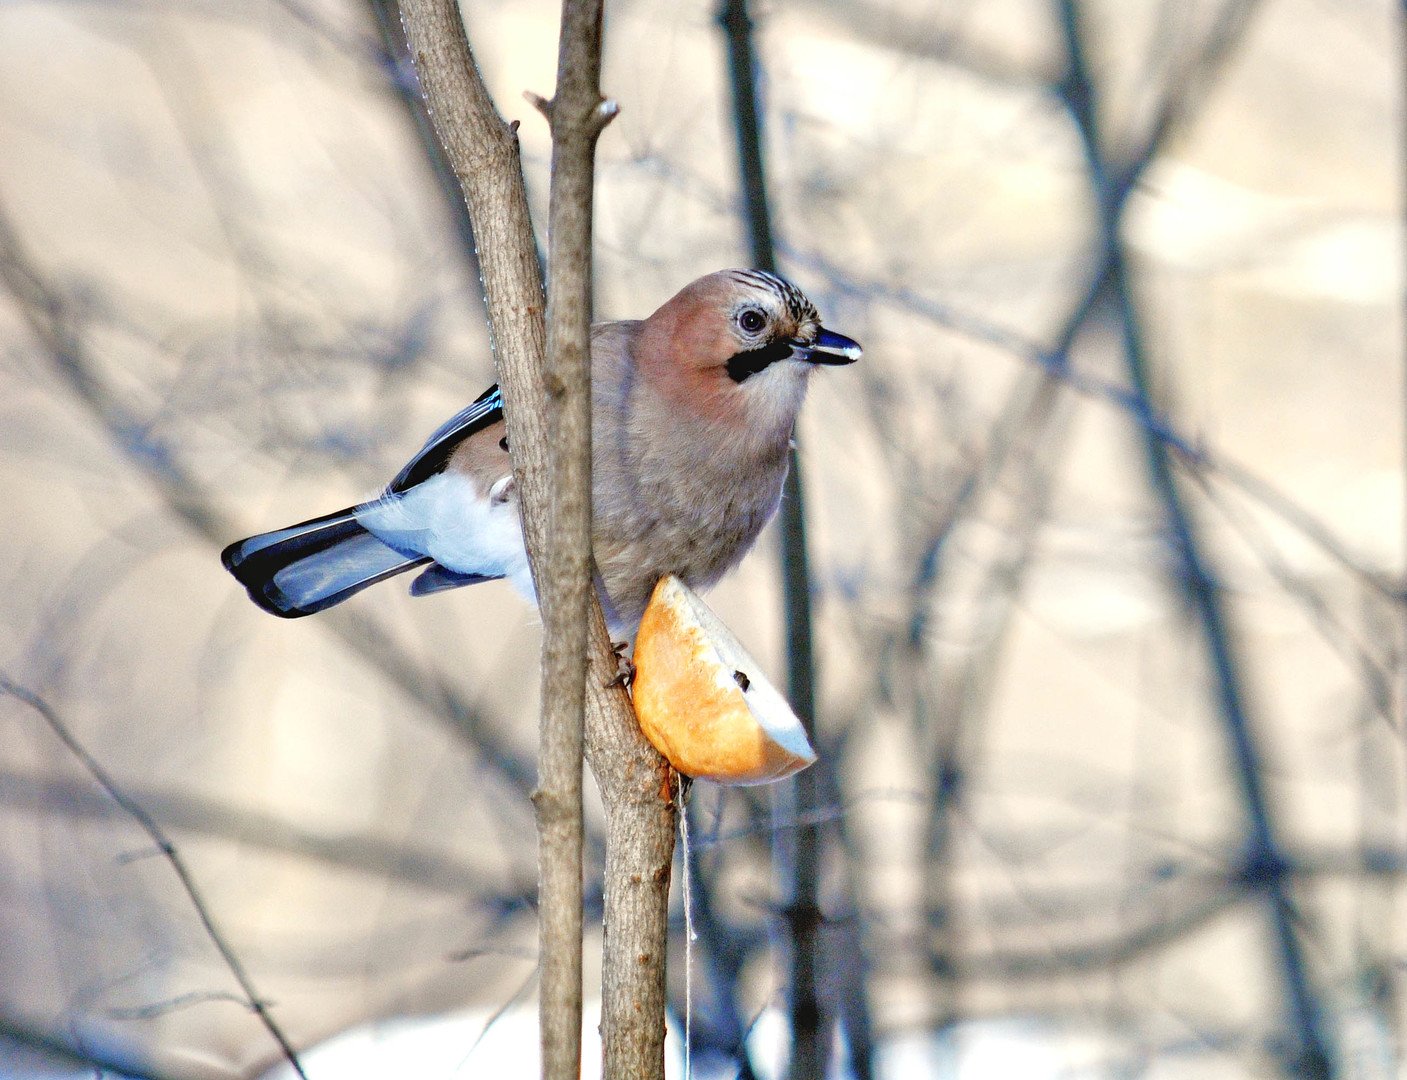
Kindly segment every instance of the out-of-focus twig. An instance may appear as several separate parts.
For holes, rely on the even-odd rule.
[[[1166,445],[1175,464],[1198,477],[1219,478],[1246,493],[1382,597],[1396,603],[1404,594],[1404,584],[1386,577],[1354,553],[1332,528],[1277,486],[1202,438],[1179,428],[1172,417],[1125,386],[1073,367],[1069,355],[1075,339],[1094,315],[1107,270],[1096,252],[1096,267],[1080,299],[1062,319],[1050,345],[1008,327],[932,299],[911,288],[863,278],[814,253],[780,247],[789,258],[826,278],[832,287],[845,294],[883,300],[974,341],[991,345],[1031,364],[1064,389],[1123,411],[1133,422]],[[1143,153],[1156,156],[1163,145],[1159,142],[1146,145]]]
[[[459,250],[469,272],[476,278],[479,272],[472,225],[467,205],[429,117],[409,56],[397,0],[367,0],[380,37],[388,80],[412,128],[433,176],[443,205],[454,221]]]
[[[253,1012],[296,1074],[306,1080],[306,1076],[293,1045],[273,1016],[270,1006],[259,994],[242,962],[217,924],[182,855],[160,826],[144,807],[130,798],[76,737],[68,725],[36,694],[12,680],[8,675],[0,672],[0,692],[19,700],[40,716],[63,745],[116,804],[132,818],[147,835],[172,868],[209,940],[213,944],[242,993],[242,1004]]]
[[[1178,563],[1178,580],[1201,626],[1209,655],[1217,702],[1227,734],[1250,830],[1249,875],[1263,893],[1273,929],[1290,1009],[1291,1034],[1298,1046],[1291,1067],[1306,1077],[1331,1077],[1333,1060],[1318,1001],[1310,981],[1296,927],[1301,918],[1290,893],[1270,803],[1265,791],[1261,754],[1251,721],[1230,621],[1226,612],[1218,577],[1206,553],[1193,514],[1176,482],[1166,442],[1145,434],[1143,444],[1151,485],[1163,508]],[[1122,213],[1129,193],[1181,111],[1186,93],[1168,101],[1147,143],[1150,151],[1121,166],[1111,161],[1105,150],[1098,117],[1098,89],[1086,58],[1085,12],[1078,0],[1057,0],[1067,69],[1059,87],[1082,143],[1097,211],[1099,270],[1093,279],[1115,304],[1121,329],[1124,359],[1133,393],[1140,403],[1153,400],[1142,332],[1121,235]],[[1234,38],[1229,26],[1227,40],[1218,41],[1209,62],[1228,54]],[[1227,10],[1244,10],[1248,5],[1232,1]]]
[[[749,935],[726,923],[718,908],[713,875],[706,866],[698,842],[691,842],[688,853],[690,862],[684,871],[692,875],[692,922],[702,947],[713,1006],[711,1021],[704,1031],[713,1044],[699,1049],[711,1049],[732,1059],[737,1071],[735,1080],[757,1080],[746,1042],[746,1034],[739,1007],[739,986],[744,966],[751,952]],[[699,1022],[695,1019],[693,1033],[696,1039],[701,1034]],[[693,818],[692,809],[696,804],[689,801],[685,811]]]
[[[214,500],[168,447],[149,438],[147,423],[109,392],[99,374],[101,366],[91,353],[83,321],[64,291],[42,271],[8,214],[0,207],[0,279],[15,300],[19,314],[78,399],[111,434],[115,443],[155,485],[168,509],[217,548],[240,530],[216,508]],[[429,671],[378,625],[343,610],[325,612],[322,620],[340,639],[431,715],[445,720],[514,788],[526,796],[533,784],[532,770],[504,738],[500,728],[435,672]]]
[[[252,848],[285,854],[460,897],[472,890],[477,874],[473,866],[425,847],[364,836],[331,836],[309,830],[276,816],[174,791],[135,788],[128,784],[126,794],[173,830],[234,841]],[[0,805],[72,820],[103,820],[116,814],[111,801],[103,798],[83,784],[60,777],[39,777],[0,768]]]
[[[105,1055],[100,1051],[75,1048],[22,1024],[0,1018],[0,1039],[28,1048],[47,1059],[47,1063],[72,1067],[75,1071],[80,1069],[91,1070],[95,1080],[106,1080],[110,1075],[121,1080],[185,1080],[180,1076],[140,1067],[133,1063]],[[7,1060],[6,1065],[14,1065],[13,1060]]]
[[[778,874],[787,897],[785,915],[790,944],[789,1012],[791,1043],[790,1080],[810,1080],[824,1075],[830,1044],[829,1022],[820,993],[822,912],[819,903],[822,837],[820,830],[805,825],[794,832],[777,833]],[[717,16],[725,34],[743,198],[752,264],[761,270],[777,271],[767,189],[752,21],[747,0],[724,0]],[[799,455],[793,446],[779,512],[788,694],[792,706],[813,742],[816,734],[815,667],[811,587],[805,525],[805,502]],[[787,783],[780,798],[795,807],[817,803],[819,772],[828,766],[822,760]]]

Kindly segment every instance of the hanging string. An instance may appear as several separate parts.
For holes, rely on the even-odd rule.
[[[682,871],[681,886],[685,923],[685,1005],[684,1028],[684,1080],[692,1080],[691,1049],[692,1001],[692,943],[697,939],[694,929],[691,896],[691,868],[689,824],[685,800],[686,778],[676,773],[676,799],[680,828],[682,855]]]

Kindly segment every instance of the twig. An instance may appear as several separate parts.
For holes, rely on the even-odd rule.
[[[591,403],[592,213],[595,147],[600,134],[618,110],[599,93],[602,0],[563,0],[557,85],[552,101],[529,97],[548,120],[553,140],[549,219],[546,380],[551,422],[551,530],[537,556],[535,577],[544,626],[538,789],[534,795],[539,831],[540,1035],[544,1080],[576,1080],[580,1075],[582,992],[583,755],[588,605],[592,594]]]
[[[452,218],[459,241],[458,248],[467,268],[476,278],[479,272],[472,225],[464,199],[425,108],[425,103],[406,52],[407,47],[397,0],[366,0],[379,34],[383,54],[382,59],[390,85],[413,131],[433,176],[442,201]]]
[[[446,894],[462,896],[478,883],[475,867],[424,846],[370,836],[331,836],[308,830],[275,815],[170,791],[128,787],[127,791],[135,802],[179,832],[211,837]],[[73,821],[103,821],[116,815],[111,802],[82,781],[65,777],[39,777],[0,767],[0,806],[55,816]]]
[[[243,1002],[257,1017],[297,1075],[306,1080],[306,1076],[293,1046],[273,1016],[268,1005],[259,995],[242,963],[218,927],[179,851],[151,815],[139,804],[128,797],[105,770],[77,739],[65,722],[37,695],[0,672],[0,692],[15,698],[34,710],[48,725],[56,736],[114,802],[124,810],[148,836],[162,856],[169,862],[207,935],[241,989]]]
[[[778,875],[789,898],[784,912],[790,941],[789,1011],[791,1043],[789,1074],[792,1080],[810,1080],[824,1075],[830,1042],[829,1022],[819,993],[821,909],[819,903],[822,834],[817,828],[803,826],[794,833],[778,833],[777,855]],[[776,272],[766,181],[751,20],[746,0],[723,0],[718,19],[725,32],[742,189],[752,260],[756,268]],[[793,445],[779,512],[779,529],[789,700],[813,743],[816,731],[815,666],[809,566],[805,526],[804,490],[799,457]],[[820,762],[788,782],[778,799],[793,806],[815,803],[819,790],[819,772],[827,766]]]
[[[96,1080],[106,1080],[110,1077],[117,1077],[123,1080],[187,1080],[172,1074],[153,1071],[148,1068],[139,1068],[133,1063],[103,1054],[101,1050],[93,1051],[79,1049],[61,1042],[50,1036],[4,1018],[0,1018],[0,1039],[32,1050],[50,1060],[53,1065],[71,1065],[74,1070],[81,1068],[89,1069]],[[13,1066],[14,1062],[8,1052],[5,1064]]]
[[[100,367],[76,319],[72,304],[31,255],[9,215],[0,206],[0,278],[17,303],[21,315],[59,373],[83,405],[104,425],[117,447],[152,481],[168,509],[187,525],[216,546],[225,544],[238,530],[212,504],[194,478],[177,459],[147,437],[147,423],[110,394],[99,376]],[[324,614],[323,625],[432,716],[445,720],[514,788],[526,796],[532,785],[531,766],[516,753],[496,725],[450,686],[442,676],[428,670],[378,625],[340,609]]]
[[[1274,932],[1290,1007],[1292,1033],[1299,1046],[1293,1068],[1309,1077],[1330,1077],[1333,1072],[1327,1037],[1296,933],[1297,912],[1286,880],[1285,867],[1263,782],[1263,768],[1238,670],[1236,652],[1217,577],[1203,549],[1196,523],[1175,480],[1167,443],[1145,435],[1144,450],[1151,485],[1166,514],[1179,564],[1179,581],[1204,631],[1216,696],[1250,825],[1250,860],[1256,871],[1254,879],[1264,896]],[[1081,7],[1076,0],[1058,0],[1058,14],[1065,47],[1066,73],[1060,88],[1081,141],[1098,210],[1101,251],[1097,282],[1114,300],[1122,329],[1124,358],[1134,394],[1140,404],[1152,401],[1142,331],[1132,292],[1120,232],[1122,212],[1129,191],[1151,159],[1151,153],[1121,170],[1111,165],[1102,149],[1095,87],[1085,57]],[[1153,149],[1163,140],[1179,108],[1170,102],[1148,145]],[[1217,41],[1217,56],[1224,55],[1230,43]]]

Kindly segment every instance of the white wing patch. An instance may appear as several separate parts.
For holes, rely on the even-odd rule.
[[[360,524],[379,539],[402,552],[428,555],[441,565],[457,573],[507,578],[530,601],[535,598],[522,536],[518,508],[510,486],[497,483],[487,492],[480,493],[473,479],[462,474],[443,471],[406,490],[364,505],[356,514]]]

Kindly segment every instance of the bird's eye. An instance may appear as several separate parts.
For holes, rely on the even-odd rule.
[[[747,333],[754,334],[760,331],[766,325],[766,320],[762,312],[755,309],[749,308],[740,313],[738,317],[738,324]]]

